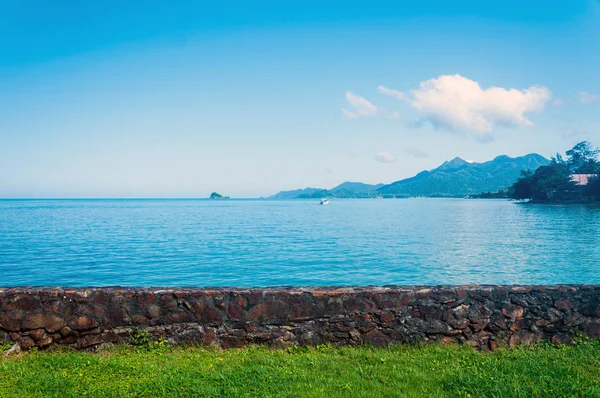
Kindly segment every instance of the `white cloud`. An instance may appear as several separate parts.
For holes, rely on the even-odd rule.
[[[341,109],[342,113],[343,118],[352,119],[359,117],[354,113],[343,108]]]
[[[563,99],[557,98],[552,101],[552,104],[557,107],[559,107],[565,104],[566,101]]]
[[[569,140],[567,139],[583,138],[588,136],[589,135],[589,131],[579,126],[571,126],[567,127],[561,128],[557,130],[558,134],[562,136],[563,138]]]
[[[391,96],[401,100],[406,100],[408,99],[406,95],[402,92],[388,88],[383,86],[379,86],[377,89],[379,93]]]
[[[352,111],[342,108],[342,115],[347,118],[355,118],[363,116],[374,116],[377,112],[377,107],[367,100],[366,99],[355,94],[350,91],[346,91],[346,98],[349,103],[355,110]]]
[[[475,135],[480,141],[487,141],[492,139],[492,132],[495,126],[531,126],[532,122],[524,115],[529,112],[543,110],[545,103],[552,97],[548,88],[537,86],[532,86],[524,90],[490,87],[484,90],[477,82],[458,75],[444,75],[420,83],[420,89],[411,91],[410,96],[406,100],[411,106],[422,114],[424,120],[428,121],[437,128],[443,128],[459,133]]]
[[[597,100],[598,96],[597,95],[586,92],[578,92],[577,97],[578,101],[583,104],[588,104],[593,102]]]
[[[404,152],[414,157],[419,158],[425,158],[430,156],[426,153],[418,149],[410,148],[406,149],[405,148]]]
[[[382,152],[378,152],[375,156],[375,160],[378,162],[383,163],[390,163],[395,162],[396,158],[391,152],[387,151],[380,151]]]
[[[389,119],[396,120],[400,120],[401,118],[400,112],[394,111],[388,115]]]

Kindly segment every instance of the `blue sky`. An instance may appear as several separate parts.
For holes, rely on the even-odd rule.
[[[207,2],[33,1],[0,0],[0,197],[204,197],[214,190],[235,197],[253,197],[306,186],[330,188],[346,180],[374,183],[396,181],[457,156],[481,162],[502,154],[517,156],[536,151],[548,157],[585,138],[600,146],[600,4],[596,1],[465,1],[379,2],[327,1],[229,2],[214,6]]]

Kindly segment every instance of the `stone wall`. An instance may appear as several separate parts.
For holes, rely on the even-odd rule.
[[[291,345],[342,344],[373,344],[379,346],[394,342],[441,341],[445,343],[466,343],[482,349],[528,344],[543,339],[558,343],[570,343],[579,332],[595,338],[600,337],[600,286],[468,286],[417,287],[282,288],[238,289],[87,288],[83,289],[43,288],[20,288],[0,289],[0,340],[19,342],[22,348],[60,346],[88,349],[107,343],[130,342],[134,328],[144,328],[156,338],[164,337],[174,344],[193,342],[230,348],[253,344]]]

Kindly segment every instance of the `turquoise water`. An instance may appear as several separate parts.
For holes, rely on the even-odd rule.
[[[600,208],[576,206],[521,205],[505,201],[433,199],[408,199],[404,200],[333,200],[330,206],[319,206],[316,201],[203,200],[0,200],[0,286],[33,285],[90,286],[114,285],[151,286],[256,286],[279,285],[353,285],[503,283],[511,284],[600,283]]]

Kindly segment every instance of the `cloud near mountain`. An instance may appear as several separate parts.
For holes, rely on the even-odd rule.
[[[473,136],[481,141],[490,141],[493,137],[492,133],[495,126],[513,127],[518,126],[529,126],[534,125],[526,115],[531,112],[543,110],[546,103],[552,97],[549,88],[534,85],[522,90],[512,88],[492,87],[483,90],[478,82],[458,75],[444,75],[420,83],[419,89],[411,91],[407,94],[382,86],[378,87],[379,92],[407,102],[421,115],[422,119],[429,122],[435,127]]]
[[[430,156],[425,152],[422,151],[418,149],[412,148],[408,148],[404,150],[405,153],[410,155],[416,158],[426,158]]]
[[[391,152],[387,151],[383,151],[376,153],[375,158],[376,161],[382,163],[390,163],[395,162],[396,158]]]
[[[349,104],[353,107],[353,111],[342,108],[342,115],[346,118],[353,118],[370,116],[374,116],[377,112],[377,107],[363,97],[357,95],[350,91],[346,91],[346,98]]]
[[[578,92],[577,97],[578,101],[582,104],[588,104],[598,100],[598,95],[586,92]]]

